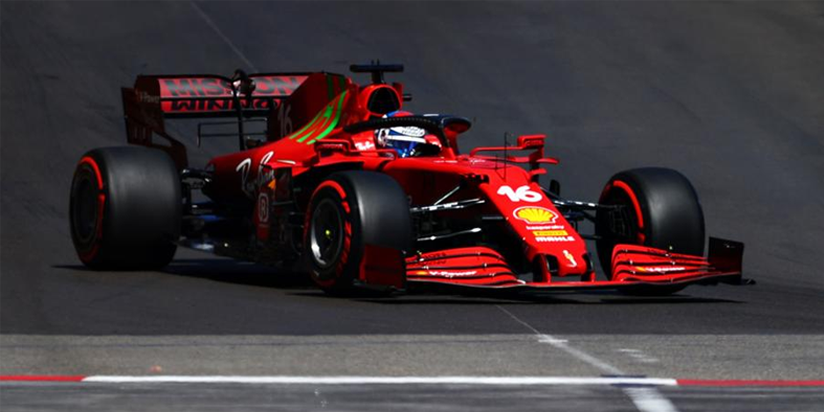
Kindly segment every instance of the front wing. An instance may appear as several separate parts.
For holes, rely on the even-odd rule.
[[[710,285],[721,283],[737,285],[755,283],[742,278],[743,243],[715,238],[710,238],[708,257],[672,253],[659,249],[634,245],[620,244],[615,246],[612,256],[612,280],[580,280],[566,281],[562,277],[540,282],[521,279],[508,265],[500,254],[486,247],[459,248],[421,254],[407,259],[406,266],[407,283],[413,286],[433,286],[437,285],[481,289],[553,290],[582,291],[607,289],[612,290],[646,286],[667,286],[697,284]]]

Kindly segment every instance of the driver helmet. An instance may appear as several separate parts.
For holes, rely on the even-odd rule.
[[[427,133],[425,129],[412,126],[400,126],[390,128],[376,129],[374,133],[378,147],[395,149],[401,158],[408,157],[414,154],[415,147],[420,144],[428,143],[426,137]],[[405,111],[395,111],[385,114],[383,118],[410,116],[413,114]]]

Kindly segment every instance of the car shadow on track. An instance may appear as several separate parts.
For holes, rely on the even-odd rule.
[[[241,285],[267,287],[282,289],[314,290],[315,286],[306,274],[294,271],[286,271],[274,267],[227,259],[176,259],[159,271],[148,271],[144,273],[160,273],[184,277],[195,278]],[[81,265],[53,265],[53,268],[99,273],[103,272],[93,270]]]
[[[274,267],[240,261],[225,259],[218,260],[212,259],[183,259],[174,261],[169,265],[161,271],[173,275],[213,280],[214,281],[253,286],[270,287],[280,289],[315,289],[314,285],[308,276],[304,273],[282,269]]]
[[[176,259],[168,266],[162,269],[159,273],[240,285],[270,288],[289,291],[289,295],[322,299],[347,299],[360,302],[390,305],[421,305],[444,304],[456,305],[501,304],[556,304],[579,305],[605,304],[610,305],[689,304],[725,303],[729,304],[746,303],[741,301],[727,299],[692,296],[685,291],[671,296],[659,297],[649,297],[627,296],[608,291],[596,291],[585,293],[558,292],[550,293],[537,293],[511,292],[499,290],[463,290],[452,288],[445,290],[434,288],[410,290],[407,294],[390,294],[378,292],[364,291],[348,297],[330,296],[319,290],[305,273],[229,259]],[[53,265],[54,268],[100,273],[79,265]]]
[[[544,296],[503,296],[495,298],[485,297],[480,299],[476,296],[468,295],[452,295],[451,298],[433,299],[406,298],[400,299],[359,299],[360,301],[391,305],[445,304],[489,304],[502,305],[513,304],[545,304],[568,305],[644,305],[665,304],[669,305],[678,304],[701,304],[714,303],[735,304],[746,303],[741,301],[725,299],[709,298],[686,296],[654,297],[645,297],[641,298],[628,296],[619,296],[607,298],[579,295],[572,297]]]
[[[434,291],[416,291],[411,293],[386,295],[365,294],[348,297],[348,299],[364,302],[388,305],[430,305],[435,304],[458,305],[472,305],[485,304],[498,305],[549,304],[572,305],[630,305],[675,304],[705,304],[709,303],[732,304],[747,303],[742,301],[720,298],[713,298],[693,296],[683,293],[670,296],[654,297],[625,296],[614,292],[541,294],[488,292],[468,291],[464,293],[446,293]],[[326,299],[341,299],[341,297],[330,296],[318,291],[292,292],[292,295]]]

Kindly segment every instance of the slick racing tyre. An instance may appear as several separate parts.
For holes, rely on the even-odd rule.
[[[96,270],[134,270],[162,268],[170,262],[176,250],[174,242],[179,238],[181,219],[181,184],[175,165],[169,156],[158,150],[139,147],[114,147],[97,149],[87,152],[81,159],[76,168],[71,188],[69,217],[72,239],[78,255],[84,265]]]
[[[680,253],[702,256],[704,252],[705,234],[703,212],[696,193],[689,180],[677,171],[664,168],[640,168],[621,172],[613,176],[606,185],[598,203],[606,205],[619,205],[624,207],[613,211],[601,209],[597,212],[595,228],[599,239],[596,244],[600,263],[607,276],[611,278],[611,259],[614,246],[621,243],[642,245]],[[681,290],[684,286],[645,286],[626,290],[628,294],[643,295],[668,295]]]
[[[366,244],[399,250],[406,250],[410,247],[412,236],[411,221],[407,197],[402,189],[394,179],[385,174],[362,171],[347,171],[333,174],[316,188],[312,195],[306,217],[304,239],[304,253],[307,258],[312,279],[324,292],[335,295],[349,295],[361,292],[354,287],[359,275]]]

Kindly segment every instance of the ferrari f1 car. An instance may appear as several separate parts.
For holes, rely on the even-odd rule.
[[[246,74],[238,70],[232,78],[210,75],[138,76],[133,88],[122,88],[128,146],[90,150],[81,158],[74,173],[70,205],[71,235],[81,262],[92,269],[125,270],[162,268],[170,263],[179,245],[233,258],[267,264],[304,267],[321,290],[341,294],[364,288],[402,291],[416,285],[446,285],[473,288],[549,290],[615,289],[631,293],[670,294],[690,284],[741,284],[742,243],[710,237],[706,258],[703,213],[693,186],[683,175],[670,169],[644,168],[618,172],[607,182],[597,203],[563,200],[556,180],[543,187],[538,178],[559,161],[545,155],[545,135],[520,135],[513,146],[475,147],[465,154],[458,150],[460,136],[472,126],[466,118],[446,115],[415,115],[401,110],[410,97],[400,83],[386,83],[384,73],[402,71],[402,65],[352,65],[352,72],[370,73],[372,82],[360,86],[347,76],[323,72],[307,73]],[[189,165],[186,146],[168,133],[165,123],[170,118],[233,118],[199,123],[197,138],[230,137],[238,139],[239,151],[213,158],[201,169]],[[582,221],[593,221],[594,233],[579,233]],[[593,259],[599,259],[603,274],[598,277]],[[587,247],[587,239],[595,244],[595,253]]]

